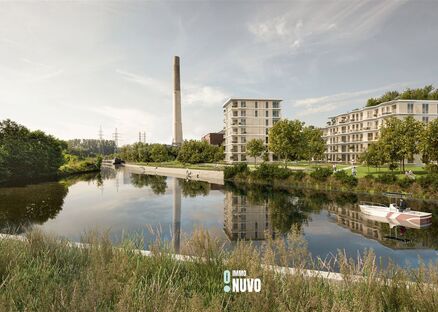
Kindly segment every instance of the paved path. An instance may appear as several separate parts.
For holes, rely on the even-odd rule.
[[[197,181],[203,181],[216,184],[224,185],[224,175],[223,171],[206,170],[202,170],[183,168],[157,167],[147,166],[143,165],[129,164],[125,164],[124,167],[129,169],[137,173],[151,174],[156,175],[165,176],[169,176],[186,179]]]

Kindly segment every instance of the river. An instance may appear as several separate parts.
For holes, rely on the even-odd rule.
[[[328,259],[340,250],[353,258],[366,249],[371,249],[386,262],[390,260],[402,266],[417,266],[420,258],[425,262],[438,261],[438,203],[413,200],[407,201],[412,209],[433,212],[432,225],[424,228],[412,228],[408,226],[391,227],[389,223],[372,220],[361,213],[358,207],[359,200],[385,202],[385,197],[331,192],[327,193],[300,189],[284,192],[265,189],[250,189],[229,184],[219,185],[196,181],[190,181],[169,177],[145,175],[132,172],[126,168],[103,168],[101,173],[81,175],[60,181],[34,184],[20,187],[0,187],[0,232],[18,234],[37,229],[78,242],[89,231],[107,231],[112,241],[119,242],[123,237],[142,238],[146,250],[156,238],[156,232],[160,233],[161,239],[170,243],[178,251],[185,238],[197,227],[205,228],[216,238],[225,242],[228,249],[239,239],[252,240],[257,245],[267,236],[284,238],[292,227],[300,230],[314,258]],[[154,234],[147,227],[154,229]]]

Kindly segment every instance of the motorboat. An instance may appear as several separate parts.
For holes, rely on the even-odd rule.
[[[381,221],[385,220],[394,226],[400,225],[410,227],[416,228],[428,226],[432,223],[432,213],[411,210],[409,207],[404,209],[393,203],[388,206],[383,204],[373,203],[368,203],[364,202],[359,204],[361,212],[365,215],[370,216],[374,219]]]

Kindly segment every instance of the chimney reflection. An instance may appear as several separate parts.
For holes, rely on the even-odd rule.
[[[173,178],[173,211],[172,234],[172,243],[175,253],[179,253],[180,249],[180,245],[181,223],[181,188],[177,178]]]

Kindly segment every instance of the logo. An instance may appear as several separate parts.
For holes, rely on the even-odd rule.
[[[224,285],[224,292],[232,292],[236,293],[251,292],[261,292],[261,280],[258,278],[248,278],[245,270],[232,270],[232,272],[225,270],[223,275],[225,287]]]

